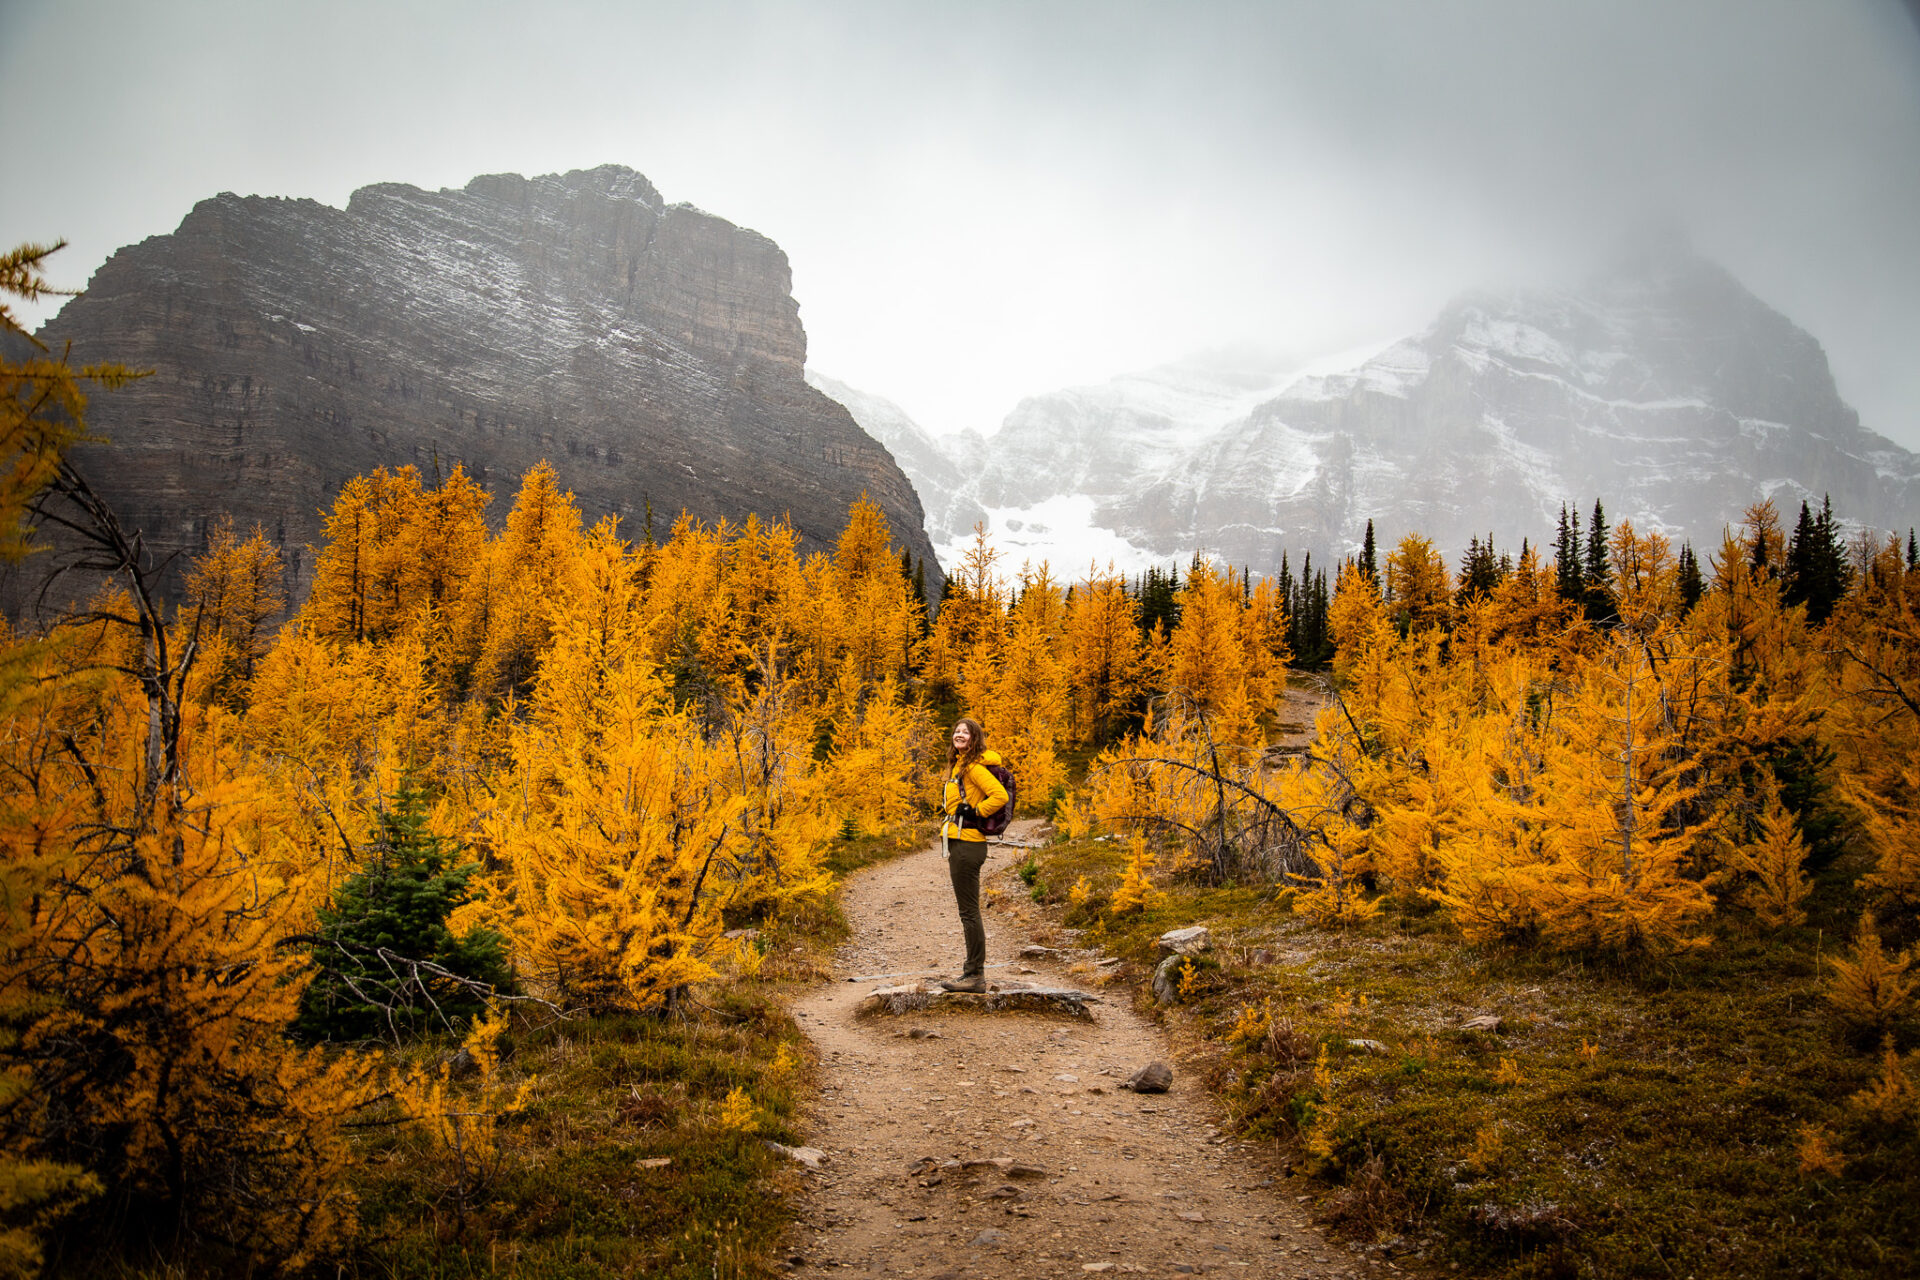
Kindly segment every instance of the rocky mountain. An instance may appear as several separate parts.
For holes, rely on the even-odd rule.
[[[1614,523],[1624,518],[1709,551],[1750,502],[1772,496],[1789,525],[1800,500],[1830,494],[1837,514],[1853,524],[1902,531],[1920,519],[1920,459],[1864,427],[1839,395],[1820,344],[1712,263],[1671,241],[1639,245],[1579,288],[1476,294],[1456,300],[1426,330],[1373,352],[1333,359],[1294,374],[1222,376],[1182,367],[1029,399],[1016,408],[982,452],[986,466],[927,507],[937,513],[971,501],[988,510],[996,531],[1082,494],[1091,526],[1124,551],[1122,567],[1209,551],[1258,570],[1277,567],[1282,550],[1345,553],[1356,549],[1369,518],[1386,542],[1418,530],[1453,557],[1477,534],[1510,549],[1552,535],[1562,503],[1585,511],[1600,497]],[[948,554],[963,532],[935,521],[932,535]]]
[[[343,210],[303,200],[221,195],[198,204],[174,232],[119,250],[37,336],[55,347],[71,341],[74,361],[113,360],[155,373],[125,390],[93,397],[88,425],[104,442],[78,451],[78,466],[157,554],[197,551],[213,518],[230,512],[242,530],[258,522],[284,551],[296,600],[310,578],[321,513],[348,478],[380,466],[416,465],[428,479],[459,464],[494,492],[489,518],[502,520],[525,470],[550,459],[590,522],[610,512],[637,538],[649,505],[662,536],[682,508],[702,519],[789,518],[810,550],[830,547],[862,490],[884,509],[898,541],[923,560],[932,556],[917,495],[891,456],[835,402],[803,382],[806,345],[785,254],[767,238],[684,204],[668,205],[641,174],[613,166],[557,176],[480,176],[458,191],[383,184],[357,190]]]
[[[926,515],[927,527],[967,530],[987,513],[976,502],[965,496],[967,441],[958,438],[944,443],[932,437],[895,403],[810,369],[804,374],[808,383],[848,409],[859,426],[887,449],[912,481]]]

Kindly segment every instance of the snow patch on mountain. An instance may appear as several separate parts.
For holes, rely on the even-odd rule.
[[[1167,560],[1102,524],[1094,498],[1085,494],[1057,495],[1030,506],[985,509],[980,520],[993,547],[1001,553],[1000,567],[1011,578],[1046,565],[1055,581],[1067,583],[1085,580],[1090,571],[1104,573],[1110,568],[1130,576]],[[941,563],[951,570],[975,542],[972,531],[935,544]]]

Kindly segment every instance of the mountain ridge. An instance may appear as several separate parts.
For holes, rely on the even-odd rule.
[[[109,442],[77,448],[75,464],[157,555],[174,557],[165,582],[177,592],[186,557],[200,549],[219,514],[262,527],[284,554],[295,600],[305,591],[323,510],[348,478],[380,466],[448,470],[457,464],[494,493],[489,522],[501,521],[524,472],[550,460],[590,521],[614,514],[636,538],[649,509],[663,525],[682,509],[703,520],[790,519],[807,550],[829,549],[863,490],[886,512],[897,542],[924,560],[932,556],[917,495],[886,450],[863,432],[842,406],[804,384],[806,341],[785,255],[771,239],[684,204],[668,204],[641,173],[610,165],[530,178],[496,173],[434,192],[395,182],[360,187],[341,209],[310,200],[224,194],[198,202],[175,231],[120,249],[37,335],[52,345],[71,341],[75,362],[108,359],[156,373],[90,404],[89,428]]]

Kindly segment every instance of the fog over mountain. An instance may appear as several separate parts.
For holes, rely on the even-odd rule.
[[[932,538],[951,566],[981,519],[1012,561],[1046,559],[1068,576],[1109,558],[1127,570],[1207,552],[1263,572],[1277,569],[1283,551],[1344,554],[1357,550],[1368,519],[1384,541],[1420,531],[1454,558],[1477,535],[1510,550],[1552,536],[1562,503],[1586,513],[1598,497],[1610,516],[1710,550],[1751,501],[1772,497],[1789,522],[1800,501],[1831,495],[1837,514],[1857,526],[1903,530],[1920,519],[1920,458],[1864,426],[1839,394],[1820,343],[1668,231],[1635,241],[1579,287],[1472,293],[1455,300],[1423,330],[1369,352],[1346,352],[1307,366],[1197,361],[1024,399],[993,436],[930,437],[893,408],[810,375],[892,451],[920,491]]]

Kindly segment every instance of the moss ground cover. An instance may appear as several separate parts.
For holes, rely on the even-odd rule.
[[[1153,909],[1114,914],[1108,908],[1126,859],[1124,839],[1058,843],[1038,853],[1033,878],[1062,925],[1130,960],[1129,972],[1144,980],[1158,933],[1195,922],[1213,927],[1216,963],[1194,968],[1168,1021],[1199,1045],[1223,1105],[1243,1134],[1273,1141],[1332,1223],[1359,1248],[1494,1276],[1888,1276],[1920,1273],[1920,1150],[1911,1098],[1869,1108],[1855,1097],[1886,1082],[1884,1051],[1840,1021],[1824,996],[1854,867],[1830,870],[1806,928],[1769,934],[1724,915],[1705,949],[1665,959],[1597,959],[1522,949],[1470,949],[1424,903],[1395,901],[1364,928],[1315,930],[1290,913],[1286,889],[1171,885]],[[1900,1050],[1913,1044],[1915,1027],[1899,1021],[1891,1029]]]
[[[749,1276],[770,1274],[771,1249],[790,1216],[787,1193],[797,1183],[792,1170],[761,1139],[798,1142],[797,1116],[805,1080],[801,1036],[763,984],[745,984],[701,994],[712,1005],[665,1017],[613,1017],[554,1025],[515,1037],[510,1070],[540,1078],[526,1109],[503,1120],[498,1164],[470,1174],[465,1189],[451,1154],[405,1126],[372,1131],[359,1170],[363,1239],[345,1274],[389,1277]],[[737,1089],[748,1099],[745,1112],[727,1105]]]

